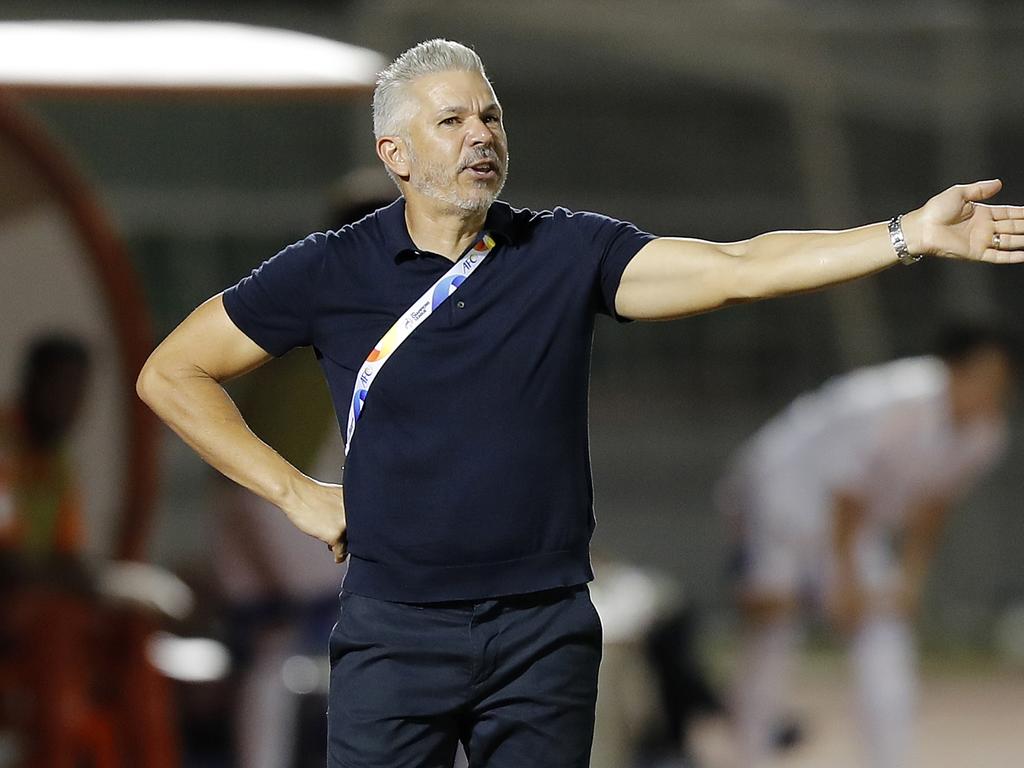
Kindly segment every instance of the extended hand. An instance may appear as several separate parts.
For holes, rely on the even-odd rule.
[[[305,533],[326,543],[334,554],[335,561],[340,563],[347,557],[346,524],[342,486],[314,481],[310,481],[297,491],[294,504],[284,511],[295,526]]]
[[[920,209],[904,217],[904,229],[911,252],[994,263],[1024,263],[1024,206],[1006,206],[984,205],[979,202],[991,198],[1003,187],[1000,179],[954,186],[933,197]]]

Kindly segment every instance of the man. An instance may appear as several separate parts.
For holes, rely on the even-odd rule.
[[[91,371],[90,353],[83,342],[69,335],[47,334],[32,340],[25,354],[16,400],[10,410],[0,415],[0,663],[15,673],[0,680],[0,701],[30,701],[28,709],[0,708],[0,719],[9,714],[25,735],[26,763],[33,766],[64,765],[86,750],[84,735],[96,702],[90,684],[92,605],[86,598],[91,584],[79,561],[85,545],[85,528],[80,489],[68,443],[85,403]],[[99,735],[92,748],[97,757],[112,748]]]
[[[79,487],[66,443],[82,409],[90,371],[89,353],[83,343],[71,337],[48,335],[33,341],[26,355],[17,401],[11,410],[0,415],[0,551],[34,565],[41,565],[50,558],[80,554],[84,545],[84,528]]]
[[[1017,343],[1011,334],[994,326],[967,324],[948,329],[942,336],[935,356],[903,359],[846,374],[801,397],[765,425],[744,446],[723,485],[720,499],[738,526],[742,566],[739,598],[749,631],[736,689],[736,719],[744,766],[759,766],[769,758],[772,729],[778,723],[797,640],[797,620],[803,597],[824,602],[837,626],[849,634],[865,745],[872,767],[897,768],[907,764],[915,681],[910,622],[918,604],[928,565],[950,504],[1003,452]]]
[[[403,194],[397,202],[338,232],[313,235],[271,259],[250,277],[199,307],[156,350],[139,377],[139,395],[215,468],[279,506],[299,529],[330,544],[338,560],[351,553],[338,623],[333,633],[329,753],[331,766],[448,766],[457,741],[464,742],[472,766],[585,766],[589,759],[601,629],[584,584],[592,578],[587,549],[593,523],[587,439],[587,377],[594,316],[600,312],[622,319],[666,319],[844,281],[882,269],[913,253],[1005,262],[1023,259],[1024,235],[1011,234],[1024,219],[1024,209],[974,204],[997,193],[999,181],[952,188],[902,218],[902,242],[895,219],[892,239],[884,223],[835,233],[777,233],[729,244],[653,236],[597,214],[518,210],[496,200],[507,173],[508,150],[501,108],[475,52],[456,43],[435,39],[408,50],[381,74],[373,101],[377,154]],[[344,489],[305,477],[249,432],[219,382],[252,369],[298,344],[316,348],[348,439]]]
[[[215,570],[226,605],[236,672],[234,739],[237,768],[281,768],[296,752],[297,734],[310,735],[302,728],[300,700],[287,687],[281,671],[287,659],[298,654],[321,652],[322,639],[334,621],[339,579],[342,573],[313,538],[296,535],[288,519],[266,500],[217,475],[218,526]],[[314,356],[297,351],[247,377],[243,392],[233,395],[244,419],[262,439],[269,442],[300,471],[340,481],[340,437],[330,425],[334,418],[333,407]],[[331,228],[341,228],[394,201],[396,188],[378,165],[347,173],[332,190],[328,217]],[[287,396],[293,404],[287,410],[276,406]]]

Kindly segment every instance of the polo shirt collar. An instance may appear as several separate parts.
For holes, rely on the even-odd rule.
[[[404,197],[399,197],[396,201],[378,211],[378,216],[386,248],[389,253],[393,254],[396,262],[420,254],[408,232],[404,215],[406,202]],[[483,229],[498,241],[508,244],[515,242],[515,231],[513,209],[506,202],[496,201],[490,206]]]

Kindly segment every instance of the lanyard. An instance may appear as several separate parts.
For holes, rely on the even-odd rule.
[[[468,276],[480,266],[495,246],[495,240],[487,233],[421,296],[406,310],[375,345],[357,374],[349,410],[345,451],[347,456],[354,432],[368,393],[377,375],[395,351],[411,334],[421,324],[458,289]]]

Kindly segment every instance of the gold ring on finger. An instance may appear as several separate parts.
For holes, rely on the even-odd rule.
[[[1001,234],[997,232],[993,234],[992,239],[992,247],[996,250],[1000,249],[1001,238]]]

